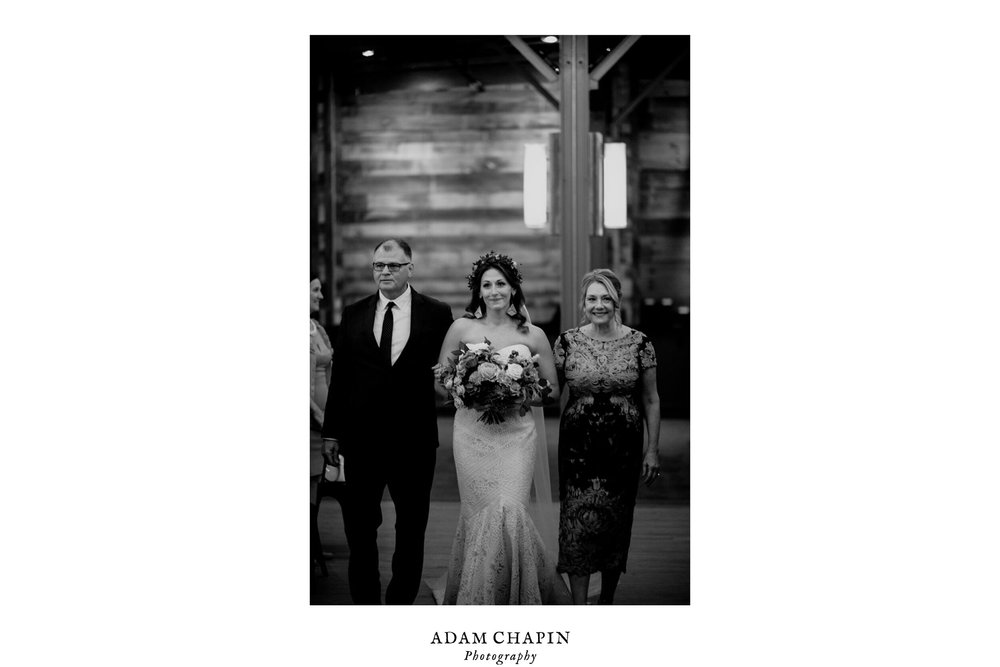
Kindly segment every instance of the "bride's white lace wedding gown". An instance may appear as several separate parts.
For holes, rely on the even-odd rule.
[[[536,604],[565,602],[559,591],[564,588],[555,571],[555,555],[547,553],[540,535],[528,513],[537,438],[535,422],[531,414],[520,416],[516,409],[507,413],[500,424],[488,424],[478,421],[481,412],[460,407],[455,415],[453,444],[461,502],[461,511],[451,555],[444,598],[444,604]],[[530,351],[523,343],[502,348],[498,352],[508,355],[514,349],[530,357]]]

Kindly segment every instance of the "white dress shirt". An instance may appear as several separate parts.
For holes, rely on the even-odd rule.
[[[393,364],[397,361],[408,340],[410,332],[412,292],[408,284],[403,293],[393,301],[395,305],[393,312],[393,327],[391,349],[391,360]],[[389,301],[380,291],[374,319],[373,329],[376,345],[381,339],[381,333],[387,305]]]

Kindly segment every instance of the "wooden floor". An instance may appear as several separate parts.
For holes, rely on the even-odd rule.
[[[689,442],[687,422],[664,420],[661,439],[661,461],[666,475],[651,489],[641,488],[637,503],[627,570],[620,580],[615,603],[639,605],[651,604],[690,605],[690,516],[687,491]],[[448,422],[442,420],[441,440],[425,542],[424,582],[415,604],[435,604],[427,583],[445,574],[459,514],[459,506]],[[327,497],[321,503],[318,523],[324,551],[328,554],[326,561],[328,574],[324,577],[314,565],[311,570],[311,604],[350,604],[346,575],[348,554],[340,506],[336,500]],[[393,529],[395,514],[392,502],[387,500],[382,503],[383,523],[379,531],[379,552],[383,589],[388,582],[394,538]],[[554,476],[557,422],[550,419],[547,427],[551,462]]]

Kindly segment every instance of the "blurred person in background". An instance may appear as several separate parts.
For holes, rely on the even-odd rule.
[[[320,432],[323,426],[328,392],[332,377],[333,348],[328,334],[315,317],[319,310],[320,302],[323,298],[321,282],[317,273],[312,272],[310,284],[310,401],[311,415],[310,424],[311,439],[310,472],[311,478],[318,478],[323,469]]]

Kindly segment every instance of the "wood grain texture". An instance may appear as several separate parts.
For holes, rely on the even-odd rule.
[[[485,112],[474,112],[456,113],[451,109],[421,114],[404,106],[384,106],[365,109],[364,115],[347,116],[342,119],[342,131],[354,133],[379,130],[384,131],[431,131],[506,130],[547,129],[558,125],[559,119],[558,111],[526,111],[493,113]]]
[[[405,238],[414,249],[414,286],[449,303],[459,314],[469,298],[464,279],[474,260],[490,248],[514,256],[520,263],[538,316],[552,312],[558,300],[558,240],[523,225],[523,159],[525,143],[544,143],[559,126],[559,115],[528,83],[492,87],[479,94],[466,88],[431,91],[412,90],[360,95],[342,111],[337,150],[341,189],[336,216],[343,240],[339,271],[346,304],[375,290],[369,267],[373,245],[387,237]]]
[[[524,227],[522,220],[523,144],[546,143],[559,128],[559,115],[529,84],[510,84],[476,93],[465,87],[430,91],[413,89],[358,95],[340,109],[337,155],[339,194],[336,219],[343,241],[338,270],[345,304],[372,293],[373,285],[369,268],[371,248],[384,237],[402,237],[414,245],[417,288],[444,300],[459,314],[469,298],[463,280],[475,258],[490,248],[516,256],[529,283],[525,289],[539,318],[553,312],[559,301],[560,248],[557,237]],[[689,176],[690,152],[689,82],[666,79],[652,91],[630,137],[632,159],[629,186],[633,223],[646,221],[672,225],[690,218]],[[639,232],[633,282],[644,295],[675,296],[688,282],[674,274],[688,271],[690,258],[677,255],[675,237],[654,226]]]
[[[638,142],[638,160],[642,168],[653,168],[671,170],[688,170],[690,161],[689,134],[680,132],[668,132],[644,131],[639,133]]]

